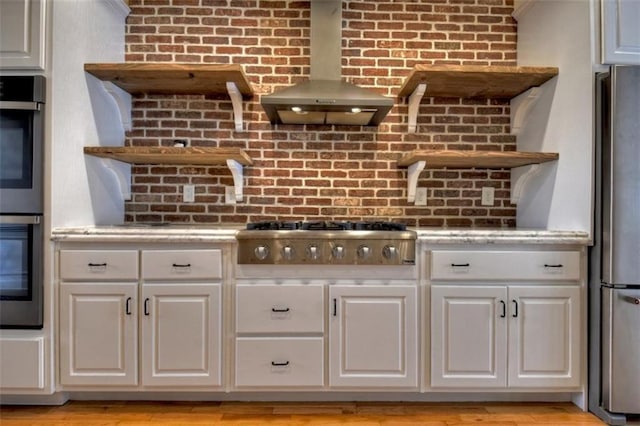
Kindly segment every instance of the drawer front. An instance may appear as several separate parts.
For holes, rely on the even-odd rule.
[[[218,279],[222,278],[222,257],[221,250],[217,249],[211,250],[142,250],[142,278],[146,280],[187,280]]]
[[[111,280],[137,280],[139,275],[138,264],[138,252],[135,250],[60,250],[60,276],[62,280],[94,280],[98,281]]]
[[[323,339],[319,337],[307,338],[238,338],[236,342],[236,387],[252,387],[261,386],[265,387],[300,386],[322,386],[324,374],[323,367]]]
[[[323,332],[324,328],[324,300],[323,285],[237,285],[236,290],[236,326],[237,332],[252,332],[256,333],[265,332]]]
[[[483,280],[487,279],[502,280],[578,280],[580,276],[580,251],[546,251],[542,252],[532,251],[511,252],[507,251],[456,251],[434,250],[431,257],[431,280],[461,280],[476,279]]]

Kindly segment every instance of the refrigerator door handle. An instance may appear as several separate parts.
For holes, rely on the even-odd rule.
[[[640,298],[636,297],[626,296],[622,296],[621,299],[626,302],[631,303],[635,305],[640,305]]]

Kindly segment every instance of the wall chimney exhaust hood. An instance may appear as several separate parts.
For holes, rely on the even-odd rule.
[[[380,95],[364,88],[341,81],[341,54],[342,8],[341,0],[311,0],[311,73],[310,80],[261,97],[261,104],[272,124],[323,124],[377,126],[384,118],[392,107],[394,102],[392,98]]]

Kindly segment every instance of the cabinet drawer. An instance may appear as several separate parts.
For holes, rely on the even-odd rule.
[[[216,249],[212,250],[142,250],[142,278],[146,280],[179,280],[220,279],[222,276],[222,259],[221,250]]]
[[[324,326],[323,313],[324,299],[322,285],[237,285],[236,290],[236,310],[237,314],[236,325],[238,332],[323,332]]]
[[[322,386],[324,374],[323,369],[323,339],[319,337],[307,338],[238,338],[236,344],[236,386],[240,387],[245,386]]]
[[[139,275],[138,266],[138,252],[135,250],[60,250],[60,276],[62,280],[137,280]]]
[[[580,276],[580,251],[546,251],[542,252],[532,251],[456,251],[434,250],[431,257],[431,280],[466,280],[470,279],[521,280],[578,280]]]

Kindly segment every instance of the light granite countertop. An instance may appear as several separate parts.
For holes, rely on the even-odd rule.
[[[244,229],[244,225],[166,225],[162,226],[136,225],[96,226],[53,228],[51,237],[53,241],[66,242],[172,242],[235,242],[235,235],[239,229]],[[561,244],[590,245],[591,241],[588,233],[580,231],[569,231],[513,228],[491,229],[479,229],[459,228],[455,229],[437,228],[410,228],[416,231],[420,242],[432,244]]]

